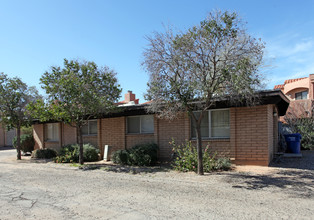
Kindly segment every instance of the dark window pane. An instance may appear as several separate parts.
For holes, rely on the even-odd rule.
[[[140,133],[140,117],[128,117],[127,119],[128,133]]]
[[[84,135],[88,135],[88,123],[84,125],[83,124],[82,131],[83,136]]]
[[[89,121],[89,133],[90,135],[94,135],[97,134],[97,121]]]
[[[301,92],[295,93],[295,99],[298,100],[307,99],[308,91],[305,91]]]

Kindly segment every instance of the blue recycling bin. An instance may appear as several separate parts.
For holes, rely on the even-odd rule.
[[[297,133],[293,134],[287,134],[285,136],[284,134],[285,138],[287,145],[287,149],[288,153],[291,153],[300,154],[300,148],[301,138],[301,134]]]

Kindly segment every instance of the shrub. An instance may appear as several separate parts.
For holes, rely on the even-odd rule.
[[[216,165],[215,169],[218,170],[229,170],[231,166],[231,162],[229,158],[218,158],[216,162]]]
[[[32,156],[30,157],[34,158],[43,159],[48,159],[55,158],[57,156],[57,152],[55,150],[47,148],[48,149],[38,149],[32,152]]]
[[[314,132],[313,127],[314,119],[312,118],[293,118],[293,119],[285,117],[286,122],[287,120],[287,126],[290,128],[291,132],[289,133],[300,133],[302,138],[301,139],[301,146],[302,150],[312,150],[310,149],[314,148]]]
[[[198,158],[197,151],[196,147],[192,145],[191,141],[186,141],[186,143],[181,145],[176,145],[175,141],[173,139],[170,143],[170,145],[172,145],[174,153],[174,157],[173,166],[175,170],[186,172],[191,171],[197,172],[198,162]],[[230,159],[226,158],[216,158],[217,154],[218,153],[212,153],[209,151],[209,147],[207,146],[203,152],[203,164],[204,172],[209,172],[219,170],[228,170],[231,168],[231,164]]]
[[[29,134],[25,134],[20,136],[21,149],[24,153],[28,152],[32,152],[34,149],[35,142],[33,137],[34,136]],[[13,140],[13,145],[16,149],[17,145],[17,137],[14,137]]]
[[[125,165],[128,164],[128,160],[129,154],[127,150],[117,150],[119,151],[115,151],[112,155],[112,159],[114,163],[119,164]]]
[[[89,144],[84,144],[83,147],[84,161],[89,162],[98,161],[99,159],[99,149],[97,149],[93,146]]]
[[[112,158],[113,162],[118,164],[129,165],[144,166],[148,166],[156,164],[157,160],[158,150],[158,146],[155,144],[151,143],[149,144],[145,144],[137,145],[129,149],[123,150],[119,150],[113,153]]]
[[[27,134],[32,135],[33,133],[33,128],[31,127],[21,127],[21,133],[23,134]]]
[[[55,158],[55,162],[58,163],[70,163],[79,162],[79,145],[77,144],[70,144],[72,145],[67,145],[62,147],[60,151],[58,156]],[[83,151],[84,161],[86,162],[90,162],[97,161],[99,158],[98,154],[99,152],[100,151],[90,144],[84,144],[83,147]]]

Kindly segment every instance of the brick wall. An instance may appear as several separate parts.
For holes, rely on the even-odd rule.
[[[230,138],[224,139],[219,139],[203,140],[202,145],[204,146],[209,145],[212,151],[217,151],[218,155],[230,157],[236,164],[268,165],[276,149],[273,147],[277,145],[277,117],[273,115],[276,110],[274,105],[263,105],[265,106],[230,108]],[[174,138],[177,144],[181,144],[190,139],[190,120],[187,113],[180,115],[177,119],[170,121],[155,118],[154,123],[154,134],[126,134],[126,117],[121,117],[98,119],[98,135],[93,137],[93,142],[95,146],[99,146],[102,154],[105,145],[109,145],[109,158],[113,151],[121,149],[129,148],[137,144],[156,142],[159,146],[159,157],[162,159],[169,159],[172,153],[172,149],[169,143]],[[63,143],[72,142],[76,142],[76,136],[75,129],[63,125],[62,133]],[[34,125],[34,136],[38,147],[43,145],[43,125]],[[44,143],[48,147],[56,147],[48,143]],[[197,141],[192,140],[193,144]]]
[[[109,145],[109,159],[113,151],[126,148],[125,147],[125,117],[119,117],[115,118],[109,118],[101,119],[101,127],[102,139],[101,146],[104,147],[105,145]]]
[[[37,124],[33,125],[33,135],[35,142],[34,150],[35,149],[43,149],[44,147],[44,139],[43,126],[45,125],[41,124]]]
[[[155,141],[154,134],[126,134],[126,148],[130,148],[136,145],[140,144],[151,143],[155,143]]]
[[[77,142],[76,128],[71,126],[67,124],[62,123],[62,130],[61,135],[62,141],[61,145],[63,146],[65,145],[78,143]]]
[[[4,129],[0,123],[0,147],[6,146],[5,145],[5,127]]]
[[[89,136],[83,136],[83,143],[86,144],[88,143],[94,146],[95,147],[99,148],[98,142],[98,138],[97,135],[91,135]]]
[[[168,159],[170,158],[172,153],[172,149],[169,143],[173,138],[177,144],[181,144],[185,142],[185,140],[191,139],[190,138],[190,122],[188,117],[187,114],[183,114],[179,116],[178,117],[178,118],[172,121],[165,120],[159,119],[158,122],[158,135],[159,153],[160,158],[164,159]]]
[[[273,142],[271,131],[273,127],[272,120],[270,116],[270,112],[271,106],[263,105],[264,106],[248,107],[235,108],[235,127],[236,131],[235,140],[236,155],[236,164],[264,165],[269,165],[269,147]]]
[[[267,105],[267,111],[268,125],[267,123],[268,129],[268,162],[270,162],[272,160],[274,152],[274,135],[275,137],[274,128],[274,118],[273,113],[274,115],[274,109],[272,105]]]

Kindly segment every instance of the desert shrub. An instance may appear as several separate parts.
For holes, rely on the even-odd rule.
[[[150,144],[145,144],[137,145],[129,149],[123,150],[119,150],[113,153],[112,158],[113,162],[119,164],[129,165],[144,166],[150,166],[156,164],[158,157],[157,159],[158,151],[158,147],[157,145],[153,143],[148,143]]]
[[[175,170],[186,172],[191,171],[197,172],[198,160],[197,151],[196,147],[192,145],[191,141],[187,141],[183,144],[181,145],[177,145],[173,139],[170,143],[170,144],[173,148],[174,156],[173,166]],[[209,172],[219,170],[228,170],[231,168],[231,164],[230,159],[226,158],[217,158],[217,154],[216,152],[214,153],[210,152],[209,148],[207,145],[206,147],[203,151],[203,164],[204,172]]]
[[[314,132],[313,127],[314,121],[314,117],[312,116],[313,117],[295,118],[291,118],[285,117],[285,119],[287,122],[287,124],[293,133],[300,133],[302,138],[301,139],[301,147],[303,150],[307,150],[314,149]]]
[[[231,166],[231,162],[229,158],[218,158],[216,162],[215,169],[216,170],[229,170]]]
[[[29,134],[25,134],[20,136],[21,149],[24,153],[28,152],[32,152],[34,149],[35,142],[33,137],[34,136]],[[16,149],[17,145],[17,137],[14,137],[13,140],[13,145]]]
[[[47,148],[48,149],[38,149],[32,152],[32,156],[30,157],[34,158],[43,159],[48,159],[55,158],[57,156],[57,152],[55,150]]]
[[[70,163],[79,162],[79,145],[77,144],[73,144],[69,145],[66,145],[60,148],[59,155],[55,158],[55,162],[58,163]],[[83,147],[83,151],[84,161],[87,162],[91,162],[96,161],[99,159],[98,152],[99,154],[99,150],[90,144],[84,144]]]

